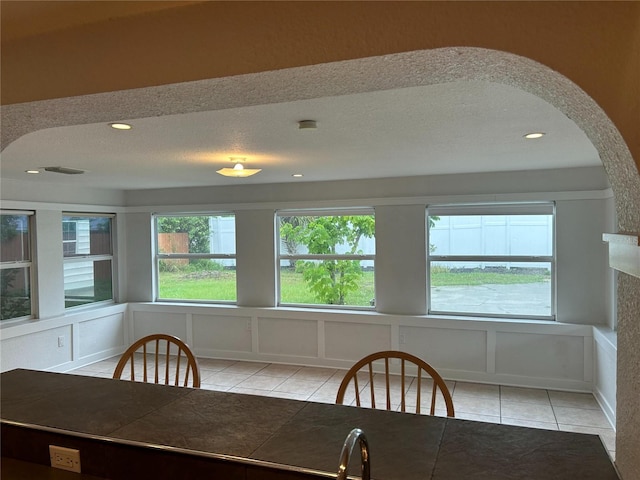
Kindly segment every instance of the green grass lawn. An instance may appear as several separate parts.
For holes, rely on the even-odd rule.
[[[235,271],[227,271],[218,272],[183,273],[179,272],[160,272],[160,299],[236,301],[236,280]],[[467,272],[434,271],[432,275],[432,286],[454,286],[496,284],[515,284],[543,282],[549,279],[549,275],[535,274],[484,272],[473,271]],[[286,270],[281,272],[281,303],[310,304],[319,304],[312,294],[308,289],[301,274]],[[374,285],[374,272],[367,271],[363,274],[358,291],[347,296],[346,304],[354,306],[369,306],[371,301],[375,298]]]
[[[436,271],[431,273],[432,281],[432,286],[438,287],[441,286],[468,286],[494,284],[494,285],[534,283],[542,282],[549,279],[549,275],[537,274],[509,273],[466,271],[462,272]]]

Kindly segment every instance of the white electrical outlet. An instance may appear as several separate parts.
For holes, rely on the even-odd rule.
[[[63,336],[58,336],[58,347],[64,347],[65,343],[65,337]]]
[[[400,334],[399,337],[399,343],[402,345],[406,344],[406,339],[405,334]]]
[[[74,472],[81,473],[80,454],[79,450],[62,447],[53,445],[49,445],[51,467]]]

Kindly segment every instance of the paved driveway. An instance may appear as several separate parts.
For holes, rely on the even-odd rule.
[[[463,313],[476,313],[512,315],[528,315],[549,316],[551,311],[551,286],[550,282],[538,282],[534,283],[501,285],[460,286],[432,287],[431,292],[431,311],[453,311]]]

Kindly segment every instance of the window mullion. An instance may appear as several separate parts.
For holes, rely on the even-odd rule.
[[[1,262],[0,265],[0,269],[6,269],[21,268],[33,266],[31,261],[12,261],[10,262]]]
[[[553,256],[500,256],[492,255],[494,256],[472,255],[430,255],[429,260],[434,262],[439,261],[464,261],[487,262],[509,262],[513,263],[518,262],[553,262]]]
[[[300,254],[296,255],[288,254],[281,254],[280,257],[281,260],[346,260],[375,260],[375,255],[353,254],[333,254],[329,255],[325,254]]]
[[[160,259],[236,259],[236,254],[208,254],[196,253],[192,254],[184,253],[158,253],[157,256]]]

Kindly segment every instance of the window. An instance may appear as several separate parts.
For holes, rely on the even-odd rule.
[[[373,307],[375,299],[374,278],[375,244],[375,222],[372,208],[347,212],[343,211],[320,212],[303,211],[279,212],[277,218],[279,237],[279,292],[280,304],[297,305],[334,305],[354,307]]]
[[[65,308],[74,307],[104,301],[113,300],[113,269],[112,224],[113,215],[78,214],[63,214],[62,224],[63,234],[64,280]]]
[[[34,212],[7,211],[3,209],[0,213],[0,234],[1,238],[0,251],[0,320],[12,319],[32,316],[31,282],[32,268],[30,221]]]
[[[192,300],[226,302],[233,302],[237,301],[236,269],[235,215],[227,213],[203,215],[159,215],[155,216],[156,234],[157,298],[161,300]]]
[[[428,207],[428,250],[429,313],[518,318],[555,319],[555,287],[554,205],[550,203],[530,204],[450,205]]]

